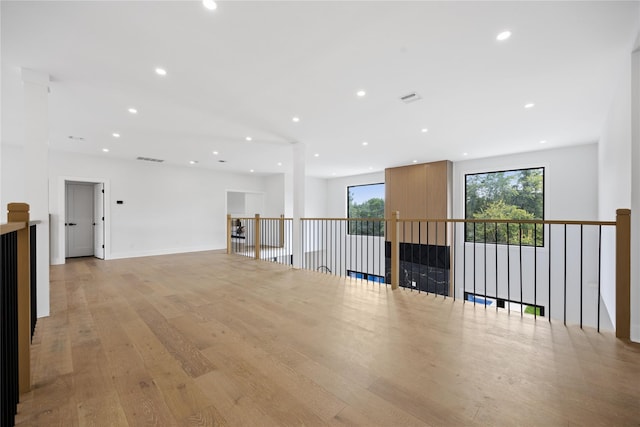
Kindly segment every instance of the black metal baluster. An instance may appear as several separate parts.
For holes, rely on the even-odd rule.
[[[473,222],[473,287],[474,293],[473,291],[474,296],[473,299],[474,307],[476,304],[476,222]]]
[[[534,223],[534,244],[533,248],[534,252],[534,311],[534,319],[538,318],[537,317],[537,223]]]
[[[496,309],[496,313],[498,310],[498,303],[497,305],[498,297],[498,224],[496,221],[495,226],[495,287]]]
[[[413,222],[412,220],[409,224],[409,230],[411,233],[411,237],[409,238],[410,242],[408,246],[411,251],[411,279],[409,279],[409,283],[411,291],[412,293],[413,291],[413,279],[415,276],[413,272],[413,266],[415,265],[416,261],[413,257]],[[419,266],[418,269],[420,268]]]
[[[438,223],[439,222],[435,221],[435,262],[436,268],[438,265],[439,242],[438,235]],[[435,291],[434,295],[436,298],[439,294],[438,290],[439,288],[439,282],[438,271],[437,268],[434,272],[435,280]]]
[[[466,253],[467,231],[468,226],[467,228],[468,223],[464,221],[463,226],[463,304],[467,303],[466,302],[466,295],[465,297],[466,289]]]
[[[519,266],[520,288],[520,304],[521,318],[523,315],[523,307],[524,303],[523,292],[523,286],[522,263],[522,224],[520,221],[519,226]]]
[[[443,221],[444,229],[444,248],[443,246],[444,254],[444,262],[443,275],[445,276],[443,281],[445,285],[444,299],[446,299],[448,293],[450,289],[450,283],[449,279],[451,275],[450,269],[451,265],[450,260],[450,254],[448,246],[448,225],[446,221]]]
[[[30,228],[30,295],[31,317],[31,340],[32,340],[35,330],[37,319],[37,248],[36,229],[36,225],[32,225]]]
[[[359,271],[363,274],[363,279],[365,278],[364,274],[366,274],[364,270],[364,250],[363,252],[364,244],[364,233],[363,220],[359,220],[360,228],[359,226],[360,232],[360,247],[359,251],[360,255],[360,262],[358,270]]]
[[[453,233],[452,240],[451,248],[453,249],[454,258],[453,259],[453,264],[450,260],[449,266],[450,270],[450,276],[451,278],[452,265],[453,265],[453,299],[455,302],[456,298],[456,288],[455,290],[456,276],[455,272],[456,258],[455,260],[456,253],[455,246],[457,241],[456,238],[456,232],[457,224],[456,222],[452,222]],[[448,255],[451,256],[451,254]]]
[[[564,295],[563,299],[564,311],[564,325],[566,325],[566,318],[567,310],[566,306],[567,286],[567,224],[564,224]]]
[[[552,224],[548,224],[548,303],[549,307],[548,312],[548,321],[551,322],[551,305],[552,297],[551,292],[552,292],[551,288],[552,276],[551,272],[552,272],[551,268],[552,256],[552,234],[551,230],[552,228]]]
[[[366,249],[366,271],[368,275],[372,272],[369,268],[369,246],[372,233],[370,229],[370,221],[368,218],[366,222],[367,226]]]
[[[417,224],[418,228],[418,260],[419,266],[422,265],[422,255],[421,234],[422,224],[419,220]],[[421,293],[422,276],[419,274],[417,282],[418,288],[418,292]],[[428,278],[429,272],[428,261],[424,266],[426,272],[425,276],[428,282]]]
[[[583,326],[583,224],[580,224],[580,328],[584,327]]]
[[[487,278],[487,221],[483,222],[484,228],[483,239],[484,237],[483,247],[484,255],[483,254],[484,263],[483,261],[484,267],[483,266],[484,273],[484,307],[486,310],[487,304],[488,285]]]
[[[428,296],[429,294],[430,283],[432,276],[431,262],[430,255],[430,249],[431,243],[429,237],[429,233],[430,229],[429,225],[429,221],[426,221],[426,259],[426,272],[427,270],[426,279],[426,292]]]
[[[508,298],[507,304],[508,308],[508,312],[510,315],[510,306],[511,302],[510,289],[510,227],[511,223],[507,221],[507,292]]]
[[[598,238],[598,289],[597,312],[597,331],[600,332],[600,311],[601,289],[601,266],[602,256],[601,249],[602,249],[601,245],[602,237],[601,239],[602,231],[602,225],[599,225]]]

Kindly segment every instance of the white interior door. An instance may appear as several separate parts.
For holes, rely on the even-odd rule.
[[[93,221],[94,241],[94,256],[100,259],[105,259],[104,254],[105,250],[104,243],[105,238],[104,215],[104,183],[99,183],[94,185],[93,189],[94,199],[94,217]]]
[[[73,183],[67,183],[66,188],[66,217],[65,221],[66,237],[66,257],[71,257],[94,256],[94,229],[93,225],[94,215],[94,195],[93,184]]]

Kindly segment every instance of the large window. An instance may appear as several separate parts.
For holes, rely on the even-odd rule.
[[[385,192],[384,183],[366,185],[350,186],[347,189],[347,204],[348,218],[375,218],[380,219],[384,218],[384,194]],[[380,236],[384,236],[384,221],[371,221],[363,220],[361,221],[349,221],[349,234]]]
[[[465,218],[470,219],[500,219],[523,220],[544,220],[544,167],[536,168],[469,174],[465,175]],[[467,242],[481,242],[505,244],[519,244],[531,246],[544,246],[544,228],[542,224],[522,224],[468,223],[465,234]]]

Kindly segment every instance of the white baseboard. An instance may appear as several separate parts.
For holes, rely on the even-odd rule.
[[[177,254],[183,253],[207,251],[225,249],[224,247],[204,246],[196,246],[198,247],[176,248],[162,249],[142,251],[133,252],[129,252],[110,254],[107,259],[113,260],[117,259],[121,259],[142,257]]]

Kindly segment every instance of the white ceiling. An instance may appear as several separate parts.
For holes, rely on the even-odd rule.
[[[597,141],[624,63],[638,28],[639,2],[540,2],[258,1],[223,1],[213,13],[203,8],[199,1],[109,2],[18,2],[2,1],[2,143],[20,144],[23,132],[20,67],[33,69],[50,74],[50,145],[53,150],[73,151],[117,158],[156,157],[172,164],[265,174],[291,170],[293,141],[306,145],[308,175],[327,177],[364,173],[409,163],[474,158],[593,142]],[[416,90],[424,99],[410,104],[401,103],[399,97]],[[508,41],[498,42],[495,36],[506,28],[514,33]],[[161,78],[153,70],[161,65],[169,74]],[[126,111],[132,105],[140,111],[135,117]],[[365,98],[355,96],[360,89],[367,91]],[[528,102],[536,103],[532,109],[522,108]],[[70,140],[69,136],[83,137],[84,141]]]

